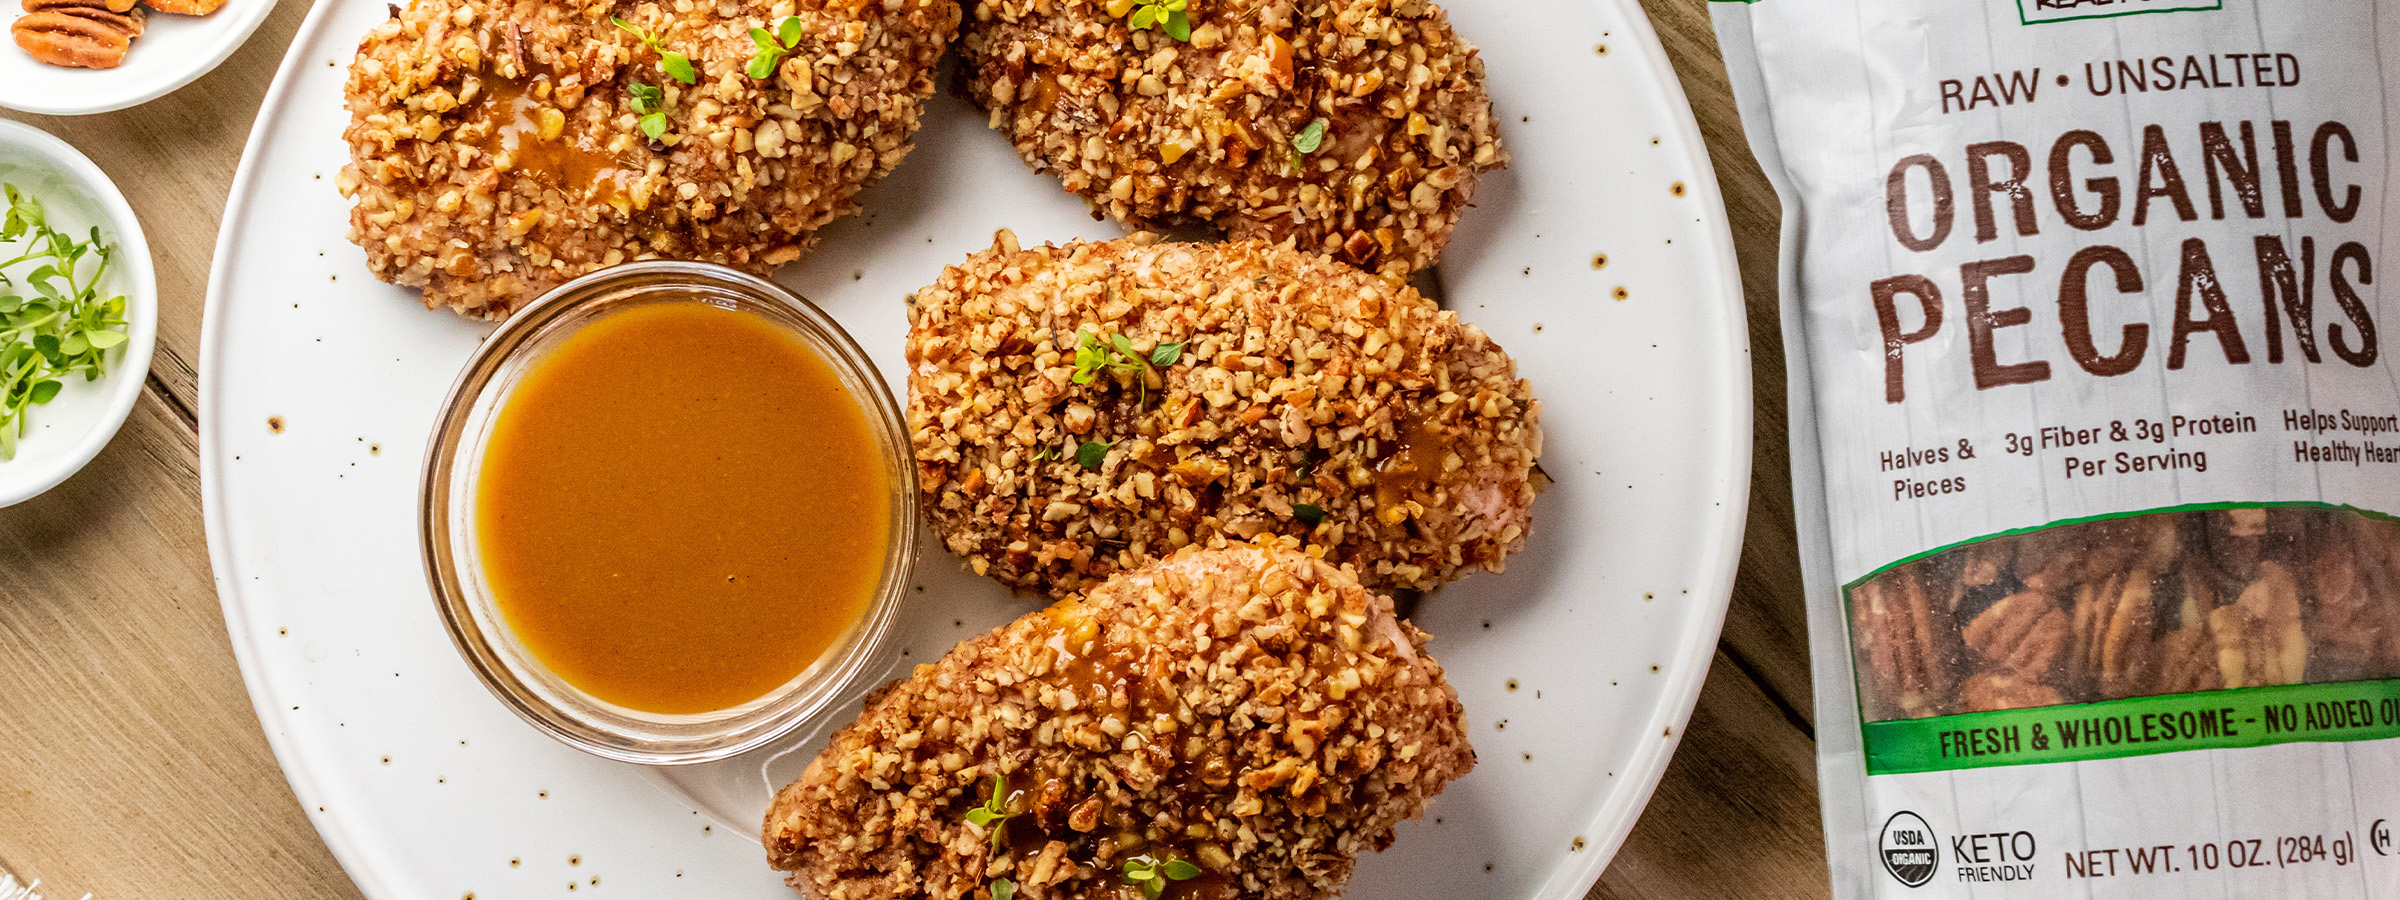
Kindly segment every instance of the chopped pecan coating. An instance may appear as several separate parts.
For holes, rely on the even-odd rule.
[[[976,570],[1019,589],[1061,594],[1217,535],[1292,534],[1319,545],[1373,588],[1431,588],[1474,568],[1497,570],[1527,536],[1539,445],[1538,407],[1509,357],[1484,334],[1413,291],[1318,255],[1252,242],[1199,245],[1132,239],[1020,250],[1005,231],[998,241],[914,296],[910,309],[908,413],[926,513],[946,544]]]
[[[1123,0],[976,0],[962,45],[964,88],[1034,168],[1053,173],[1097,210],[1138,227],[1159,230],[1192,220],[1211,224],[1234,238],[1286,242],[1399,276],[1434,264],[1471,197],[1477,174],[1506,164],[1477,52],[1454,34],[1441,7],[1425,0],[1193,0],[1188,43],[1158,31],[1132,30],[1122,17]]]
[[[860,719],[837,734],[801,777],[779,793],[764,823],[769,861],[816,900],[979,897],[992,879],[1009,878],[1021,896],[1066,900],[1126,897],[1119,868],[1136,855],[1187,861],[1201,870],[1188,895],[1267,900],[1311,900],[1338,895],[1357,854],[1389,846],[1396,823],[1421,814],[1429,798],[1474,765],[1457,696],[1424,648],[1427,638],[1342,569],[1292,549],[1296,540],[1267,538],[1257,543],[1183,552],[967,642],[871,696]],[[1002,786],[1004,817],[968,815],[986,802]]]
[[[366,35],[347,82],[351,160],[337,184],[355,202],[350,235],[379,279],[424,290],[425,305],[496,320],[556,284],[620,262],[653,258],[703,260],[762,274],[795,258],[814,242],[816,229],[855,209],[854,194],[892,169],[908,151],[939,58],[960,18],[956,0],[728,0],[703,6],[630,0],[559,2],[415,0]],[[752,79],[744,71],[758,50],[748,30],[774,26],[785,13],[800,18],[802,38],[769,80]],[[661,70],[661,54],[610,21],[613,16],[658,36],[665,48],[688,56],[698,83],[685,85]],[[652,139],[640,122],[655,108],[665,129]]]

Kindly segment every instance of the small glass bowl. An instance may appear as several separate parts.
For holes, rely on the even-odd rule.
[[[443,620],[458,649],[488,688],[517,715],[567,744],[609,759],[648,765],[691,764],[730,757],[773,740],[816,716],[851,687],[882,654],[916,554],[915,467],[900,408],[864,353],[832,319],[806,300],[762,279],[724,267],[692,262],[655,261],[629,264],[593,273],[556,288],[507,321],[485,341],[455,384],[429,443],[419,508],[423,561]],[[637,306],[671,302],[703,302],[762,315],[797,334],[836,370],[849,390],[871,407],[865,411],[890,477],[892,516],[882,574],[870,609],[804,672],[766,695],[733,708],[689,715],[651,713],[603,701],[549,671],[520,640],[497,607],[479,557],[474,497],[486,443],[495,417],[519,379],[567,336],[604,315]]]

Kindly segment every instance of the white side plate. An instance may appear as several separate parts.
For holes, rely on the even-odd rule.
[[[137,105],[179,89],[214,69],[244,43],[273,9],[278,0],[232,0],[205,18],[150,13],[144,33],[136,39],[119,67],[101,70],[55,67],[35,61],[11,40],[0,39],[0,106],[36,114],[79,115],[109,112]],[[23,14],[20,2],[0,2],[0,33]],[[349,1],[381,10],[382,5]]]
[[[97,381],[66,379],[59,394],[47,404],[30,407],[15,458],[0,462],[0,508],[25,501],[70,478],[101,451],[120,428],[145,384],[156,336],[157,304],[153,262],[144,232],[125,198],[105,173],[72,146],[32,126],[0,119],[0,183],[13,184],[42,204],[50,227],[79,239],[97,225],[117,251],[98,288],[106,295],[124,294],[127,342],[108,352],[105,375]],[[12,257],[20,244],[0,245],[0,262]],[[31,297],[22,284],[7,292]]]
[[[1738,556],[1748,478],[1751,402],[1744,313],[1730,240],[1703,147],[1672,72],[1634,0],[1459,1],[1451,10],[1459,31],[1481,45],[1514,164],[1484,181],[1439,274],[1450,305],[1512,351],[1542,402],[1550,490],[1537,502],[1532,542],[1503,575],[1476,575],[1424,599],[1417,616],[1463,697],[1481,760],[1385,853],[1362,861],[1349,894],[1360,898],[1581,897],[1621,842],[1666,764],[1710,661]],[[342,79],[360,35],[386,14],[381,3],[320,3],[298,36],[254,131],[219,241],[202,350],[202,463],[210,550],[234,645],[269,739],[319,830],[369,898],[531,897],[600,889],[632,896],[791,899],[754,840],[769,792],[805,764],[823,733],[797,734],[778,751],[704,768],[654,772],[593,759],[535,733],[484,692],[444,637],[420,573],[413,524],[418,459],[443,393],[485,328],[421,309],[415,295],[373,281],[345,234],[347,205],[332,186],[344,159]],[[892,379],[902,373],[903,297],[1010,227],[1029,243],[1117,235],[1048,177],[1031,173],[962,101],[936,100],[913,156],[781,279],[839,318]],[[928,542],[914,601],[897,628],[895,671],[1030,609]]]

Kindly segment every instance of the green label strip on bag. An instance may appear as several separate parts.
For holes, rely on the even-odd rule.
[[[2296,742],[2346,742],[2400,737],[2400,680],[2245,688],[2058,706],[1867,723],[1863,727],[1867,770],[1870,776],[2129,757],[2190,750],[2253,747]]]

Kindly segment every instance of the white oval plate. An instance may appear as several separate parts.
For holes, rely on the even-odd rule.
[[[15,458],[0,462],[0,508],[35,497],[71,477],[99,453],[117,432],[137,400],[147,377],[157,329],[157,297],[152,257],[139,222],[120,191],[100,168],[69,144],[32,126],[0,119],[0,182],[14,184],[42,204],[50,226],[71,236],[83,236],[96,225],[118,250],[99,287],[104,292],[126,296],[126,342],[107,352],[106,373],[97,382],[68,378],[52,402],[30,408]],[[1,252],[21,244],[0,245]]]
[[[277,0],[231,0],[210,16],[192,17],[150,12],[144,33],[134,41],[120,66],[103,70],[55,67],[35,61],[7,36],[7,27],[23,14],[20,2],[0,0],[0,106],[36,114],[79,115],[109,112],[137,105],[177,90],[213,70],[243,44],[271,12]]]
[[[1482,760],[1384,853],[1361,861],[1350,894],[1362,898],[1580,897],[1622,841],[1666,764],[1711,659],[1738,554],[1747,486],[1751,413],[1745,321],[1729,234],[1701,141],[1670,68],[1634,0],[1454,3],[1457,29],[1481,45],[1515,163],[1484,181],[1439,274],[1450,304],[1512,351],[1543,403],[1549,490],[1536,504],[1532,541],[1503,574],[1476,575],[1425,598],[1416,615],[1462,696]],[[806,764],[823,732],[796,734],[781,749],[706,767],[653,771],[594,759],[537,734],[485,693],[445,638],[421,574],[412,522],[421,450],[445,391],[486,327],[423,310],[412,293],[376,283],[344,236],[347,204],[333,189],[344,156],[342,79],[360,35],[387,14],[380,3],[326,2],[305,23],[263,108],[224,217],[202,341],[202,461],[209,546],[230,634],[266,732],[307,811],[349,873],[374,900],[550,896],[595,889],[632,896],[792,899],[754,841],[770,791]],[[1032,174],[962,101],[935,101],[914,154],[781,279],[834,314],[895,381],[901,375],[905,296],[1009,227],[1028,242],[1117,235],[1047,176]],[[919,662],[1031,608],[927,542],[890,666]]]

